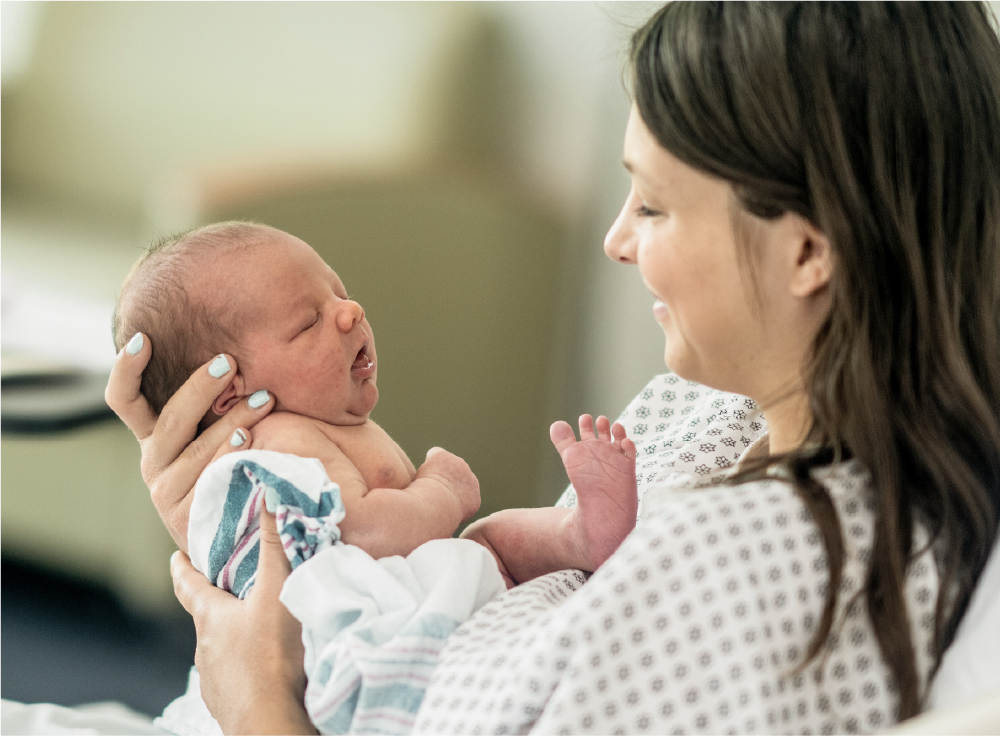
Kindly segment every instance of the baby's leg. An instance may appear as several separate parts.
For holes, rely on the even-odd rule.
[[[612,427],[607,417],[601,416],[596,421],[597,437],[594,436],[594,423],[590,415],[582,415],[579,420],[581,440],[577,441],[572,428],[565,422],[555,422],[550,429],[550,437],[560,455],[577,495],[577,504],[564,528],[573,538],[569,541],[580,553],[580,569],[594,570],[610,557],[635,526],[638,504],[635,466],[636,454],[634,443],[626,438],[624,429],[618,422]]]

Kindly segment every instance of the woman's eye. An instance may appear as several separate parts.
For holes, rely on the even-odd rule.
[[[651,217],[660,214],[643,204],[636,208],[636,214],[640,217]]]

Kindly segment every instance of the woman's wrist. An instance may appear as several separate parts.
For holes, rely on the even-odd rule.
[[[318,732],[309,719],[302,702],[293,696],[272,693],[265,699],[259,698],[254,700],[254,705],[246,711],[238,721],[224,728],[225,733],[240,734],[317,734]]]

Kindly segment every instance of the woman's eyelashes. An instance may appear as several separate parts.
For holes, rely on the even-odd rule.
[[[644,204],[640,204],[635,211],[637,216],[642,217],[652,217],[656,216],[661,213],[650,208]]]

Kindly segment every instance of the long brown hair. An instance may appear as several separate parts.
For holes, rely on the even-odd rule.
[[[865,593],[877,640],[899,686],[901,719],[920,712],[919,680],[903,592],[907,568],[915,554],[912,535],[915,520],[930,526],[941,560],[935,631],[936,662],[950,642],[995,540],[1000,507],[1000,45],[986,6],[976,3],[671,3],[661,9],[633,37],[630,49],[631,91],[643,121],[664,148],[695,168],[731,182],[740,207],[751,216],[773,218],[790,211],[809,219],[830,238],[835,260],[830,313],[815,338],[812,353],[803,373],[813,415],[811,433],[801,449],[764,462],[785,465],[823,534],[831,576],[823,619],[808,656],[819,653],[832,625],[844,555],[839,521],[829,496],[809,471],[837,459],[854,457],[870,472],[875,502],[875,534]]]

